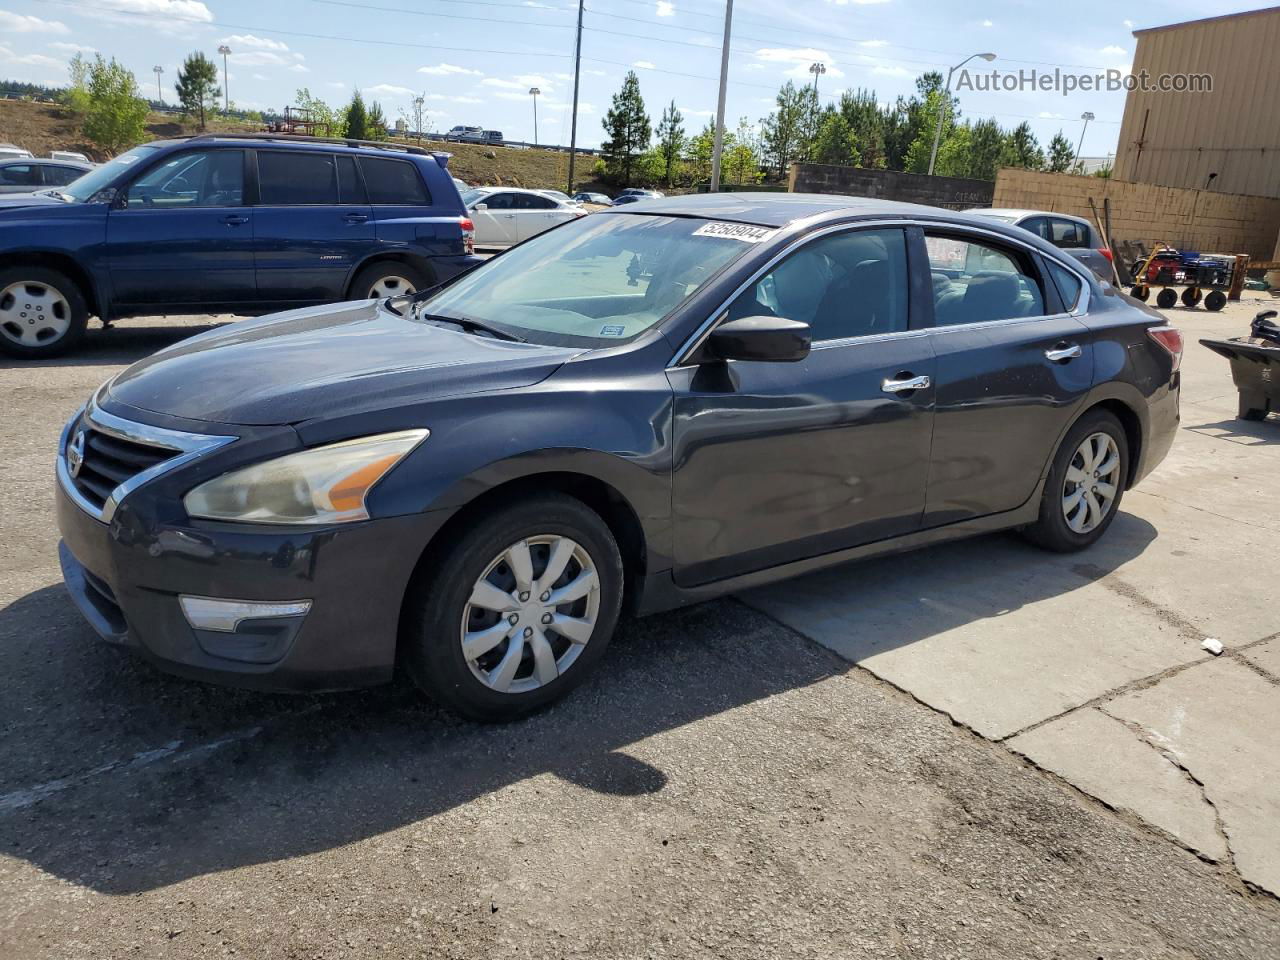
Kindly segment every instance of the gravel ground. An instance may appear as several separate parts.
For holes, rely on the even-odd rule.
[[[733,599],[624,625],[598,675],[566,701],[527,721],[500,727],[465,724],[426,703],[406,684],[354,694],[290,699],[228,690],[173,679],[96,642],[63,593],[57,573],[49,465],[60,424],[89,391],[117,367],[196,327],[174,321],[148,321],[93,336],[87,350],[58,364],[0,368],[4,460],[0,526],[0,956],[7,957],[622,957],[1214,958],[1280,958],[1280,905],[1144,827],[1106,808]]]

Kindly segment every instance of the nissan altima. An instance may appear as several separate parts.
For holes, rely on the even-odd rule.
[[[1159,315],[1112,288],[1057,248],[1018,228],[937,209],[856,198],[746,194],[661,198],[576,219],[532,238],[444,285],[409,296],[316,307],[235,323],[188,339],[137,363],[100,387],[65,426],[56,461],[61,560],[70,595],[98,634],[180,675],[270,689],[315,690],[378,684],[404,668],[426,692],[468,717],[513,718],[565,694],[602,658],[621,613],[646,614],[844,562],[1009,527],[1054,551],[1088,549],[1113,523],[1125,493],[1166,456],[1179,418],[1181,335]]]

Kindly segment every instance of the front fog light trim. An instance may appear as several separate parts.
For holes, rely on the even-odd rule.
[[[235,633],[243,621],[306,616],[312,605],[311,599],[280,602],[267,602],[214,598],[186,595],[180,595],[179,600],[184,616],[193,629],[227,633]]]

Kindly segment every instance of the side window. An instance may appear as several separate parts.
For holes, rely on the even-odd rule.
[[[374,158],[362,156],[359,161],[366,182],[370,203],[377,205],[426,205],[430,203],[430,198],[415,166],[409,161]]]
[[[128,209],[163,209],[232,206],[243,204],[243,179],[244,153],[240,150],[214,150],[181,153],[164,161],[143,175],[128,188],[126,200]]]
[[[354,159],[348,155],[338,155],[336,159],[340,197],[342,204],[367,204],[368,201],[363,184],[359,176]]]
[[[20,165],[7,165],[0,168],[0,184],[12,186],[29,186],[34,189],[41,184],[38,167],[29,163]]]
[[[329,154],[300,150],[291,152],[279,151],[258,151],[260,202],[265,205],[321,205],[338,203],[338,194],[335,158]]]
[[[1048,219],[1044,217],[1035,217],[1024,221],[1018,225],[1046,241],[1051,240]]]
[[[1029,259],[1023,254],[975,240],[929,234],[925,238],[932,277],[936,326],[948,326],[1045,315],[1045,302],[1042,289]]]
[[[1084,282],[1073,272],[1052,261],[1045,258],[1049,272],[1057,287],[1063,303],[1068,312],[1073,311],[1079,302]]]
[[[84,172],[73,167],[53,166],[47,166],[43,168],[44,184],[51,186],[61,186],[66,185],[83,176]]]
[[[1088,246],[1088,239],[1086,233],[1078,223],[1063,219],[1050,219],[1051,233],[1050,242],[1061,248],[1076,248]]]
[[[735,300],[727,312],[730,319],[752,316],[775,316],[809,323],[814,342],[903,331],[908,327],[906,245],[904,232],[897,229],[879,230],[855,230],[829,235],[808,243],[782,261]]]
[[[509,194],[502,193],[495,194],[482,198],[480,202],[485,203],[490,210],[505,210],[513,208],[513,199],[515,195]]]
[[[557,203],[549,197],[538,195],[525,195],[528,209],[544,210],[549,209],[556,209]]]

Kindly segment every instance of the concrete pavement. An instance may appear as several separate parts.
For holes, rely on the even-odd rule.
[[[746,595],[742,599],[989,739],[999,742],[1114,808],[1128,812],[1255,887],[1280,895],[1280,638],[1280,591],[1276,583],[1280,511],[1273,508],[1280,478],[1280,416],[1258,424],[1235,420],[1236,396],[1226,361],[1197,344],[1200,337],[1243,336],[1254,313],[1275,303],[1269,296],[1250,293],[1218,314],[1180,308],[1166,312],[1188,339],[1183,367],[1182,430],[1165,464],[1123,499],[1122,512],[1100,544],[1082,554],[1060,557],[1039,552],[1010,535],[994,536],[924,552],[837,569]],[[1217,660],[1200,646],[1207,637],[1221,640],[1227,651]]]

